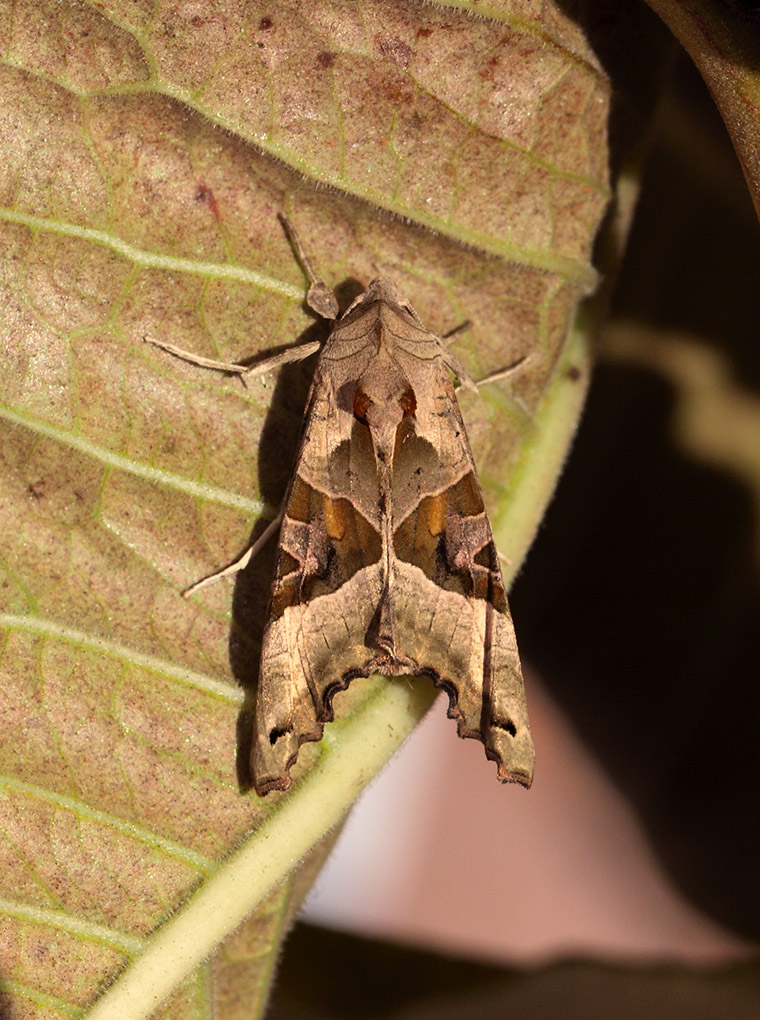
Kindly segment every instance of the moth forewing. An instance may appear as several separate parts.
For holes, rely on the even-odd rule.
[[[534,757],[517,646],[493,539],[450,373],[456,363],[443,341],[427,329],[391,280],[378,277],[333,326],[319,359],[307,406],[307,416],[284,509],[270,608],[264,630],[252,764],[254,783],[259,794],[290,787],[290,772],[303,742],[318,740],[333,715],[333,696],[356,678],[375,674],[429,677],[449,694],[449,716],[457,720],[459,736],[481,738],[488,758],[497,762],[499,780],[531,784]]]

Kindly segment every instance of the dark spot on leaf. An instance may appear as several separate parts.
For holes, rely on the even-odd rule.
[[[202,181],[200,181],[195,192],[195,198],[196,202],[205,202],[208,206],[216,220],[220,219],[219,209],[212,189]]]
[[[497,54],[490,58],[480,70],[479,74],[482,79],[492,81],[496,76],[498,72],[500,64],[500,58]]]
[[[273,24],[272,18],[265,16],[260,19],[259,26],[260,30],[267,30],[271,28]]]
[[[322,51],[317,54],[317,64],[322,68],[326,69],[331,67],[334,63],[336,59],[336,54],[328,51]]]
[[[567,370],[566,375],[568,379],[572,382],[576,382],[580,379],[582,374],[580,369],[576,365],[571,365]]]
[[[401,68],[406,69],[411,62],[413,53],[410,47],[400,39],[396,38],[387,38],[375,37],[375,43],[383,57],[391,61]]]

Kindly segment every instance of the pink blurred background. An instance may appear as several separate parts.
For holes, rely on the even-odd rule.
[[[743,959],[754,949],[687,903],[668,881],[630,807],[580,743],[533,673],[526,673],[526,684],[537,755],[536,776],[532,790],[500,785],[479,741],[457,739],[455,724],[445,717],[445,698],[439,698],[428,717],[367,792],[351,816],[333,854],[304,908],[303,919],[351,931],[501,963],[540,964],[561,957],[587,955],[600,959],[702,963]]]

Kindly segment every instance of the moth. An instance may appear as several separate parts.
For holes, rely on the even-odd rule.
[[[332,323],[310,387],[294,470],[280,515],[238,561],[187,591],[243,568],[278,526],[279,544],[262,646],[251,769],[258,795],[291,787],[290,771],[304,742],[319,740],[333,713],[333,697],[357,678],[373,675],[427,677],[449,696],[448,716],[456,720],[460,737],[480,739],[502,782],[532,783],[534,756],[518,650],[496,549],[451,376],[463,387],[477,388],[442,338],[427,329],[391,278],[376,277],[341,315],[335,295],[315,274],[291,223],[283,216],[279,217],[310,283],[306,305]],[[250,367],[200,358],[148,336],[145,340],[196,364],[249,377],[317,352],[319,342],[302,344]]]

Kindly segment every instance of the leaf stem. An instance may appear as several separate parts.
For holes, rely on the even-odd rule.
[[[87,1013],[87,1020],[144,1020],[176,989],[290,872],[323,835],[341,821],[361,791],[408,736],[433,702],[437,693],[428,681],[409,682],[403,678],[375,681],[377,689],[345,724],[332,723],[332,732],[324,738],[322,758],[247,839],[163,926],[150,937],[145,948]]]

